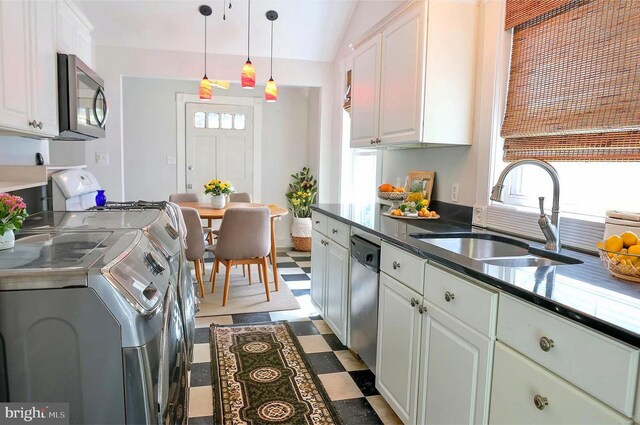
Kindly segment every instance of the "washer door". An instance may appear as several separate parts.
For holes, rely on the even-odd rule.
[[[184,330],[179,304],[174,288],[170,286],[167,291],[165,298],[162,336],[161,341],[160,364],[158,394],[159,406],[159,424],[180,424],[186,422],[187,363],[187,359],[185,347]]]

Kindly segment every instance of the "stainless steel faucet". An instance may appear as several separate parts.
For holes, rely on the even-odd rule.
[[[540,160],[532,159],[525,159],[511,162],[501,173],[492,189],[490,199],[499,202],[503,202],[502,197],[502,191],[504,187],[504,180],[511,170],[521,165],[529,164],[538,166],[546,171],[550,175],[553,185],[553,192],[552,215],[550,221],[544,210],[544,197],[539,197],[540,216],[538,220],[538,223],[546,240],[545,249],[558,252],[561,246],[559,228],[559,200],[560,192],[559,177],[555,168],[548,163]]]

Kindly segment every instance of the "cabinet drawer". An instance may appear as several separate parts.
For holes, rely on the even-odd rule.
[[[411,254],[399,248],[383,242],[381,245],[381,260],[380,269],[390,276],[394,278],[415,291],[421,295],[424,295],[424,284],[423,280],[424,274],[424,265],[427,261]]]
[[[326,235],[332,239],[339,244],[346,248],[350,246],[349,240],[350,238],[350,226],[344,223],[339,221],[332,218],[328,218],[327,225]]]
[[[495,333],[498,294],[490,291],[434,266],[427,264],[425,268],[425,278],[424,295],[426,299],[486,336],[493,337]]]
[[[631,421],[523,356],[498,342],[495,349],[493,380],[489,424],[513,424],[517,423],[554,424],[627,424]],[[538,398],[538,406],[536,406],[536,398]]]
[[[518,351],[626,415],[632,417],[638,369],[638,350],[632,347],[541,309],[510,296],[501,293],[499,303],[497,338]]]
[[[328,217],[323,214],[313,211],[312,214],[312,223],[313,229],[325,235],[327,234],[327,229]]]

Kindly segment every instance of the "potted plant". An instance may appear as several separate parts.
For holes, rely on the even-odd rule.
[[[28,215],[26,211],[26,205],[21,197],[10,195],[6,193],[0,193],[0,250],[13,248],[15,243],[15,238],[14,231],[21,228],[24,220]]]
[[[223,182],[217,179],[213,179],[204,185],[205,190],[204,193],[212,195],[211,200],[212,207],[215,209],[221,209],[225,207],[226,201],[226,196],[231,193],[235,191],[229,182]]]
[[[311,251],[311,243],[312,227],[311,216],[312,212],[310,207],[315,201],[317,193],[317,182],[310,173],[309,167],[304,167],[302,171],[290,176],[294,179],[293,183],[289,184],[289,189],[286,195],[289,207],[293,214],[293,222],[291,232],[295,250],[307,252]]]

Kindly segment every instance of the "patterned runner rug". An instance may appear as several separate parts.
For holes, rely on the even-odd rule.
[[[285,321],[260,324],[232,325],[226,326],[213,324],[210,329],[212,377],[214,412],[214,423],[234,425],[247,424],[312,424],[317,425],[342,424],[321,383],[311,366],[296,337]]]

